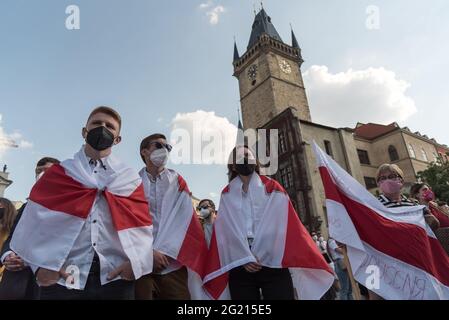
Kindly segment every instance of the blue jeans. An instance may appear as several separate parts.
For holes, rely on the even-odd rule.
[[[341,286],[341,290],[339,292],[339,299],[342,300],[353,300],[352,293],[352,288],[351,284],[347,270],[343,270],[339,265],[338,261],[335,261],[334,266],[335,264],[335,270],[337,274]]]

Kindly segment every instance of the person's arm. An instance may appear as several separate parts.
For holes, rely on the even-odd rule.
[[[429,209],[425,208],[424,211],[424,217],[426,222],[434,232],[436,230],[440,227],[440,223],[438,219],[433,215]]]

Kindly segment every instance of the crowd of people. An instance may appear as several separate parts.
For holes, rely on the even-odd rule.
[[[355,289],[368,299],[382,299],[353,280],[345,246],[330,237],[326,240],[319,232],[306,233],[284,189],[274,180],[261,175],[257,158],[248,146],[237,146],[231,153],[227,173],[230,183],[223,189],[218,212],[212,199],[202,199],[194,209],[187,183],[179,173],[166,167],[172,148],[163,134],[154,133],[142,140],[139,150],[144,167],[137,173],[112,155],[113,147],[121,142],[122,118],[110,107],[98,107],[91,112],[82,131],[83,145],[73,158],[61,162],[55,158],[45,157],[37,162],[35,172],[36,181],[26,202],[18,211],[8,199],[0,198],[0,299],[23,299],[62,300],[91,299],[186,300],[227,297],[234,300],[293,299],[310,297],[298,284],[297,272],[306,265],[305,259],[314,261],[314,268],[320,269],[331,280],[319,297],[326,299],[353,300]],[[446,232],[449,227],[449,211],[446,204],[438,202],[430,186],[424,183],[417,183],[411,188],[409,197],[403,194],[404,174],[396,164],[384,164],[378,169],[377,180],[380,191],[379,201],[388,208],[423,205],[425,220],[447,250]],[[307,254],[297,252],[301,243]]]

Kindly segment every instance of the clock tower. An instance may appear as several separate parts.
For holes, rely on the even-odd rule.
[[[292,29],[292,46],[285,44],[282,40],[264,9],[262,8],[255,18],[246,52],[240,57],[236,44],[234,44],[234,76],[238,79],[244,128],[259,128],[286,109],[292,107],[297,117],[302,120],[311,121],[311,117],[301,72],[302,58],[300,48]]]

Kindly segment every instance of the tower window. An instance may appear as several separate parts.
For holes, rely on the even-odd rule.
[[[284,130],[280,130],[279,133],[279,153],[282,154],[286,152],[287,151],[286,138]]]
[[[327,140],[324,140],[324,143],[326,152],[329,156],[333,157],[333,153],[332,149],[331,142]]]
[[[360,163],[362,164],[369,165],[371,164],[370,161],[368,153],[366,150],[357,149],[357,151]]]
[[[255,80],[253,80],[251,83],[252,87],[253,86],[258,82]]]
[[[282,169],[280,169],[280,181],[281,183],[284,187],[286,189],[293,187],[293,180],[291,167],[290,166]]]
[[[390,145],[388,149],[390,160],[391,162],[399,160],[399,156],[397,150],[394,146]]]

